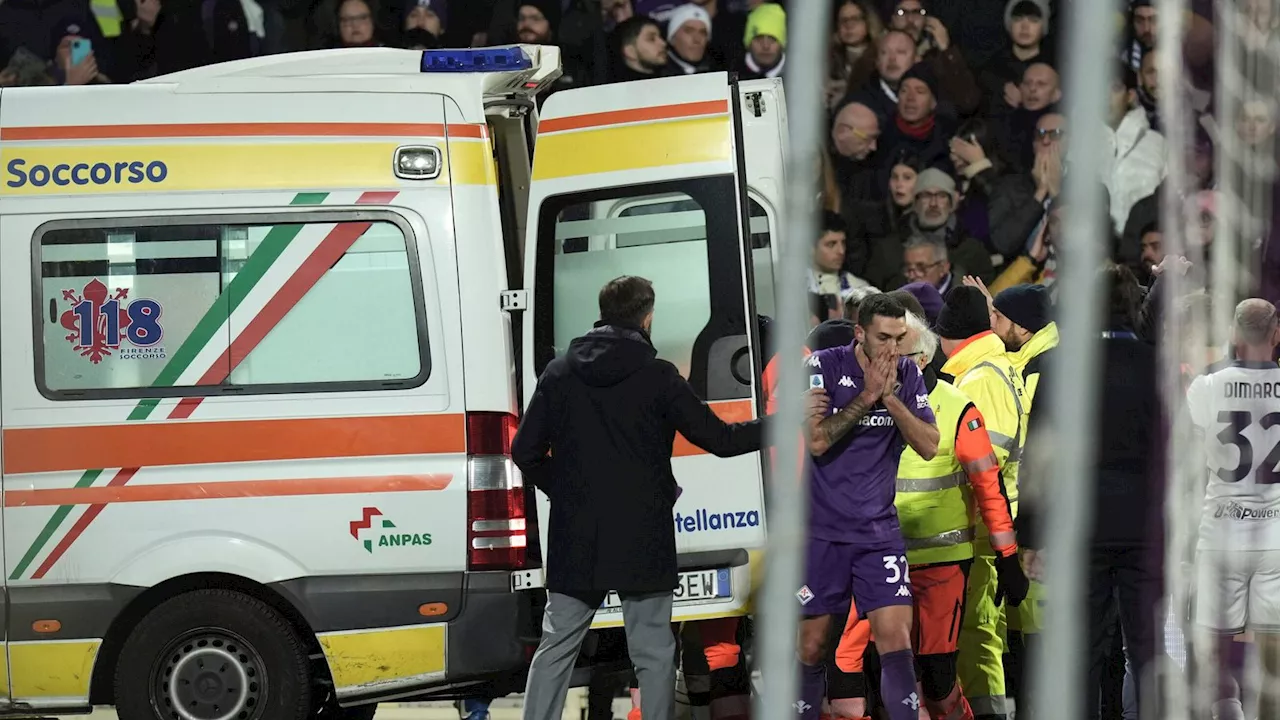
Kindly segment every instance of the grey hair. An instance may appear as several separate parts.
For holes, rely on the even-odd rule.
[[[912,312],[907,312],[906,317],[908,329],[916,333],[916,342],[910,353],[923,353],[926,358],[933,358],[937,351],[939,343],[938,337],[929,327],[925,320]]]
[[[1269,343],[1276,329],[1278,320],[1276,307],[1266,300],[1255,298],[1249,298],[1239,303],[1235,309],[1234,324],[1237,341],[1249,345],[1264,345]]]
[[[904,245],[904,252],[921,248],[929,248],[933,257],[935,262],[939,262],[948,260],[948,253],[946,243],[939,239],[918,234],[912,234]]]

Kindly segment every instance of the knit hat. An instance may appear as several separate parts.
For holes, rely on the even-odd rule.
[[[517,0],[515,8],[517,17],[519,17],[520,11],[524,6],[529,6],[539,10],[549,23],[553,37],[559,27],[562,11],[562,5],[560,0]]]
[[[974,287],[960,285],[951,289],[938,316],[934,329],[942,339],[963,340],[991,330],[991,322],[986,298],[981,291]]]
[[[1027,284],[1019,284],[1003,290],[994,297],[993,302],[996,309],[1015,323],[1033,333],[1038,332],[1050,322],[1051,303],[1049,289],[1043,285]]]
[[[1007,32],[1012,32],[1013,17],[1018,16],[1030,15],[1032,8],[1020,7],[1027,5],[1033,5],[1035,10],[1039,11],[1038,15],[1042,21],[1042,31],[1046,36],[1049,31],[1049,23],[1050,13],[1048,0],[1008,0],[1004,13],[1004,25]]]
[[[902,75],[899,85],[909,79],[915,79],[925,84],[928,88],[936,101],[938,98],[939,87],[937,77],[931,66],[928,62],[921,61],[915,64]]]
[[[915,197],[926,192],[947,192],[954,198],[957,190],[955,180],[947,173],[940,169],[931,167],[920,172],[917,178],[914,190]]]
[[[765,35],[773,37],[785,48],[787,44],[786,12],[781,6],[770,2],[767,2],[759,6],[748,15],[744,36],[744,46],[748,46],[757,35]]]
[[[68,17],[58,22],[51,29],[50,37],[51,45],[51,53],[55,53],[63,38],[67,36],[91,37],[85,34],[91,32],[89,28],[89,21],[75,17]]]
[[[853,322],[845,319],[825,320],[812,329],[806,340],[805,344],[810,350],[815,351],[842,346],[847,346],[853,343],[855,335]]]
[[[448,3],[444,0],[412,0],[406,4],[404,12],[406,17],[417,7],[421,7],[425,8],[434,14],[439,18],[442,27],[448,28]]]
[[[709,39],[711,35],[712,23],[709,13],[701,7],[691,2],[674,9],[669,16],[666,34],[668,43],[674,35],[686,22],[695,21],[703,23],[707,30]]]
[[[913,282],[903,286],[899,290],[909,293],[916,299],[922,308],[926,320],[931,326],[936,322],[943,305],[943,299],[940,293],[932,283],[922,282]]]

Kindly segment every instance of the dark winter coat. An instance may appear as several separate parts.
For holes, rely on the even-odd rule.
[[[1125,335],[1127,323],[1112,322],[1108,326],[1119,329],[1102,341],[1102,368],[1096,392],[1100,406],[1093,439],[1095,476],[1093,498],[1091,544],[1096,547],[1140,547],[1158,544],[1163,526],[1161,515],[1164,506],[1160,444],[1161,406],[1159,396],[1158,349],[1148,342]],[[1043,528],[1052,493],[1045,474],[1055,461],[1052,423],[1053,397],[1048,378],[1041,377],[1029,419],[1028,440],[1019,483],[1022,500],[1016,524],[1019,545],[1033,550],[1045,547]],[[1042,364],[1050,367],[1055,363],[1071,361],[1057,349]]]
[[[673,518],[677,489],[670,460],[676,431],[695,445],[724,458],[759,450],[763,436],[760,420],[727,425],[713,413],[671,363],[659,359],[646,334],[636,329],[601,325],[571,343],[565,356],[552,361],[541,376],[513,444],[513,460],[528,479],[550,498],[547,588],[562,593],[609,590],[638,593],[674,590],[678,580]]]

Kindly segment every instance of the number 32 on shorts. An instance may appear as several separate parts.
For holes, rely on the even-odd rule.
[[[886,577],[885,583],[889,584],[895,584],[901,582],[909,582],[909,568],[906,556],[887,555],[883,557],[883,562],[885,569],[889,571],[890,575]]]

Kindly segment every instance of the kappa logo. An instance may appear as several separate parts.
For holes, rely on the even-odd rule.
[[[805,364],[810,367],[817,368],[821,368],[820,360],[817,354],[816,353],[809,355],[806,359]]]
[[[855,385],[854,381],[848,376],[846,375],[841,377],[841,378],[838,382],[839,385],[844,387],[853,388]]]
[[[796,594],[796,596],[802,605],[806,605],[813,600],[815,596],[806,584],[800,588],[800,589]]]
[[[910,695],[902,700],[902,704],[906,705],[913,711],[918,712],[920,703],[917,693],[913,692]]]
[[[896,593],[896,597],[911,597],[911,593],[909,588],[904,585],[900,585]]]

